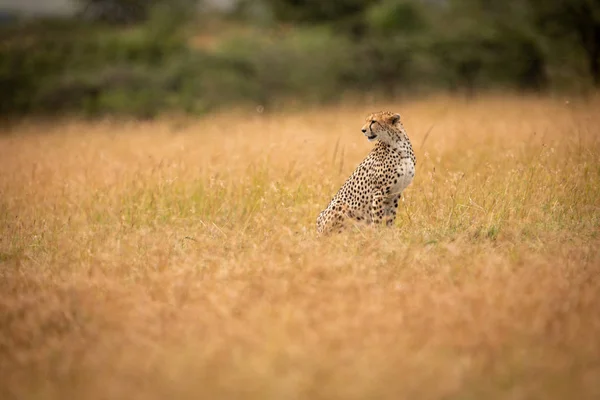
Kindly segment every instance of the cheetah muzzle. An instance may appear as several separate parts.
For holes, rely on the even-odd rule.
[[[326,209],[321,212],[317,219],[317,233],[326,234],[336,231],[341,231],[350,220],[372,224],[385,224],[389,226],[394,224],[399,199],[403,191],[413,180],[415,173],[416,160],[412,146],[400,119],[400,114],[388,112],[378,112],[368,116],[365,125],[361,128],[363,133],[369,141],[377,141],[374,147],[343,185],[331,201]]]

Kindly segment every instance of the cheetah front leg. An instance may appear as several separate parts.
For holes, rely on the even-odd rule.
[[[371,207],[371,219],[373,224],[380,225],[384,217],[385,205],[385,196],[381,191],[373,196]]]
[[[385,200],[384,205],[384,215],[386,226],[393,226],[395,221],[397,212],[398,204],[401,195],[399,192],[398,194],[392,195]]]

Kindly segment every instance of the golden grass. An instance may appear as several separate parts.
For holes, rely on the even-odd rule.
[[[0,138],[0,399],[131,398],[384,399],[525,399],[600,398],[600,99],[564,101],[546,98],[491,97],[469,102],[449,97],[403,104],[349,106],[276,114],[223,113],[196,121],[166,120],[142,123],[67,121],[59,124],[23,122]],[[315,218],[371,146],[359,131],[364,115],[383,108],[401,112],[418,157],[416,181],[407,189],[392,229],[358,229],[320,240],[315,236]]]

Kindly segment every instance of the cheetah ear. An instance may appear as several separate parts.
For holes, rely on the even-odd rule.
[[[392,115],[391,120],[392,125],[395,125],[400,119],[400,115],[396,113]]]

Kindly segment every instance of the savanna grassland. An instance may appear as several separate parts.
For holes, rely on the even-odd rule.
[[[24,121],[4,130],[0,140],[0,399],[30,399],[160,399],[237,398],[264,399],[600,399],[600,99],[529,98],[508,96],[466,100],[444,97],[398,104],[353,105],[280,113],[225,112],[193,121],[167,117],[153,122]],[[405,193],[393,229],[357,227],[340,235],[319,239],[315,233],[315,218],[371,147],[360,131],[365,114],[382,109],[400,112],[418,157],[417,176]]]

